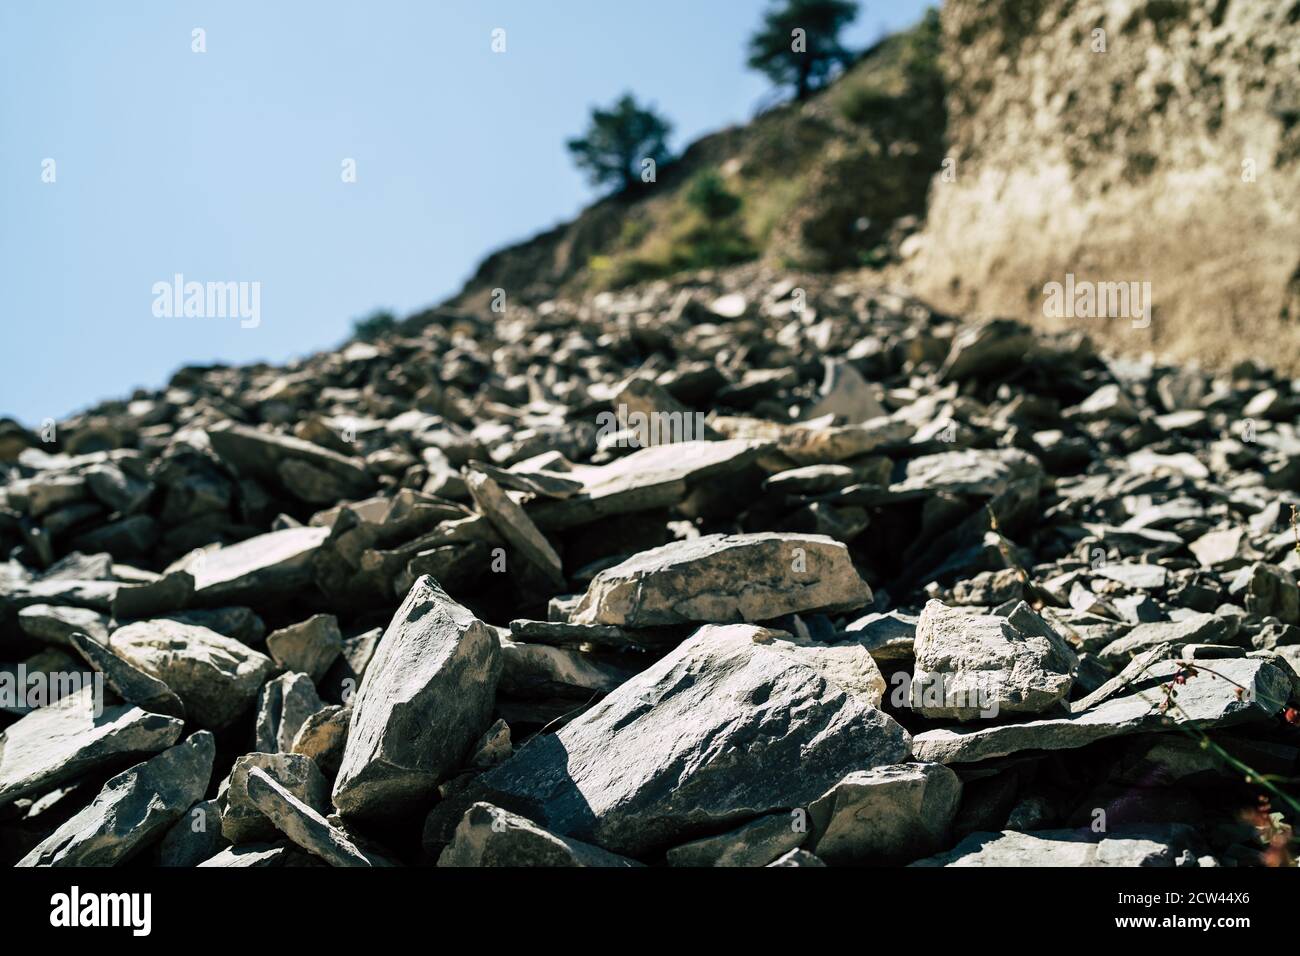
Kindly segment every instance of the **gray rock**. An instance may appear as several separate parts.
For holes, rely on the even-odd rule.
[[[18,614],[19,625],[25,633],[36,639],[55,646],[70,647],[73,634],[80,633],[101,644],[107,643],[109,630],[109,618],[105,615],[87,608],[71,607],[61,607],[43,604],[34,604],[21,609]]]
[[[770,867],[825,867],[826,864],[813,854],[803,849],[793,849],[768,865]]]
[[[807,827],[792,813],[778,813],[762,817],[729,832],[692,841],[668,850],[666,855],[669,865],[681,867],[764,867],[801,845],[808,837]]]
[[[343,639],[335,615],[317,614],[306,620],[275,631],[266,636],[267,651],[276,664],[287,670],[307,674],[314,683],[320,683],[343,649]]]
[[[500,642],[502,666],[499,688],[502,693],[514,696],[545,696],[571,694],[609,693],[635,673],[631,669],[578,650],[518,642],[501,637]]]
[[[767,443],[747,440],[682,442],[642,449],[603,466],[585,468],[572,474],[583,482],[583,491],[565,500],[539,502],[528,508],[529,517],[543,530],[572,527],[593,522],[601,518],[672,505],[684,499],[692,485],[737,472],[753,463]]]
[[[222,850],[209,859],[197,864],[201,867],[224,868],[296,867],[324,865],[315,857],[305,853],[286,840],[274,843],[247,844],[229,847]]]
[[[38,793],[101,768],[166,749],[176,742],[182,731],[182,721],[129,706],[97,707],[92,687],[84,687],[80,692],[68,695],[55,703],[31,712],[0,733],[0,808],[28,794]]]
[[[882,613],[873,612],[855,620],[846,627],[846,632],[854,637],[879,662],[903,661],[913,657],[917,617],[895,611]]]
[[[812,835],[807,848],[830,865],[902,863],[934,852],[943,845],[961,800],[962,784],[956,774],[941,764],[923,763],[881,767],[849,774],[807,808]]]
[[[81,634],[72,634],[71,645],[94,670],[104,675],[104,682],[126,702],[146,710],[184,719],[186,715],[182,701],[166,684],[138,669],[99,642]]]
[[[915,735],[913,746],[916,758],[950,764],[990,759],[1023,751],[1072,749],[1114,736],[1170,729],[1179,724],[1199,729],[1227,726],[1263,719],[1279,713],[1291,691],[1289,676],[1267,661],[1245,658],[1216,662],[1213,675],[1205,671],[1177,687],[1179,707],[1164,715],[1159,708],[1165,697],[1161,685],[1170,684],[1181,668],[1177,661],[1159,661],[1150,667],[1147,680],[1133,686],[1131,692],[1111,698],[1090,709],[1068,717],[978,728],[929,730]],[[1246,689],[1239,697],[1238,687]]]
[[[822,535],[764,534],[710,535],[649,550],[596,575],[572,618],[572,623],[646,627],[695,622],[765,621],[793,613],[816,610],[839,611],[862,607],[872,601],[871,591],[854,568],[845,545]]]
[[[361,498],[371,491],[375,484],[363,462],[291,436],[260,431],[231,423],[223,423],[207,430],[214,451],[246,476],[274,482],[281,481],[306,501],[333,501],[339,498]],[[327,489],[328,494],[322,497],[307,491],[307,487]]]
[[[237,641],[205,628],[160,619],[129,624],[115,631],[110,638],[109,649],[135,667],[166,684],[182,699],[189,717],[203,727],[219,729],[228,725],[252,707],[259,689],[274,666],[270,659]]]
[[[222,834],[220,808],[217,800],[203,800],[190,807],[170,828],[159,844],[159,865],[166,867],[195,867],[214,856],[229,845]]]
[[[255,725],[256,748],[265,753],[289,753],[299,731],[309,718],[325,706],[307,674],[289,673],[268,681],[259,692],[257,719]]]
[[[482,778],[488,800],[532,818],[545,828],[633,856],[656,847],[665,847],[759,814],[802,805],[819,796],[850,769],[899,762],[909,755],[909,734],[867,701],[832,683],[802,651],[779,632],[741,625],[703,628],[674,651],[555,733],[536,738]]]
[[[329,805],[328,787],[322,774],[311,759],[302,755],[282,753],[251,753],[237,758],[231,772],[221,819],[222,836],[234,844],[271,841],[277,838],[276,825],[263,812],[249,793],[249,778],[252,771],[269,774],[298,799],[322,813]]]
[[[291,753],[300,754],[311,758],[327,779],[333,779],[337,774],[342,759],[352,715],[351,707],[330,705],[321,708],[306,719],[299,728],[289,749]]]
[[[191,555],[175,570],[185,570],[193,576],[195,589],[193,600],[209,608],[230,604],[240,605],[292,596],[313,584],[311,559],[320,549],[330,534],[330,528],[305,526],[287,528],[256,536],[232,545]]]
[[[215,741],[208,731],[199,731],[182,743],[110,779],[92,803],[66,822],[20,861],[17,866],[113,866],[128,860],[164,833],[207,790],[215,754]]]
[[[1198,842],[1191,827],[1173,826],[1132,829],[1118,829],[1112,833],[1095,833],[1090,830],[1046,830],[1029,833],[1011,831],[974,833],[967,837],[952,850],[911,864],[920,867],[956,866],[1033,867],[1053,867],[1144,866],[1169,867],[1185,865],[1188,859],[1195,865],[1195,852],[1189,852]]]
[[[542,572],[555,587],[563,589],[565,584],[562,562],[556,551],[519,504],[510,498],[497,482],[484,473],[470,470],[465,474],[465,482],[477,506],[504,540],[527,561]]]
[[[468,750],[489,725],[501,668],[501,653],[495,633],[450,597],[429,577],[421,577],[412,588],[385,633],[357,693],[343,761],[333,790],[334,805],[345,815],[362,816],[393,812],[397,806],[415,804],[430,798],[440,780],[469,756]]]
[[[926,716],[970,720],[1005,713],[1036,713],[1049,709],[1067,695],[1073,683],[1072,671],[1077,664],[1076,656],[1063,639],[1022,601],[1006,617],[972,615],[931,600],[926,605],[918,622],[915,643],[916,662],[912,680],[911,707]]]
[[[526,819],[481,801],[472,805],[456,828],[453,838],[440,855],[437,863],[438,867],[640,867],[640,863],[594,846],[547,831]]]
[[[346,867],[375,867],[391,865],[384,860],[359,848],[338,828],[331,825],[323,816],[260,768],[251,767],[247,776],[247,796],[254,806],[295,844],[333,866]]]
[[[1103,661],[1113,666],[1121,666],[1137,653],[1166,643],[1176,648],[1186,644],[1229,644],[1238,631],[1238,623],[1235,619],[1212,614],[1194,614],[1178,621],[1144,623],[1135,626],[1124,636],[1106,645],[1100,650],[1099,655]]]

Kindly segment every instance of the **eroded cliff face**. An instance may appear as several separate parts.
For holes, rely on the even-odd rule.
[[[932,182],[926,231],[912,242],[906,270],[920,292],[940,307],[1028,317],[1048,326],[1085,327],[1098,341],[1127,352],[1147,351],[1217,363],[1252,357],[1300,370],[1300,1],[1292,0],[1032,0],[1004,3],[949,0],[942,13],[949,101],[949,165]],[[1149,327],[1123,318],[1059,319],[1044,316],[1044,286],[1071,273],[1079,281],[1149,281],[1154,308]]]

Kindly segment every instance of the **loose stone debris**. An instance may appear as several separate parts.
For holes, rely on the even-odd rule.
[[[744,267],[570,300],[515,301],[500,315],[441,307],[411,318],[389,335],[280,367],[185,367],[164,388],[106,403],[58,424],[52,442],[9,422],[0,454],[0,852],[7,865],[316,866],[1246,866],[1277,861],[1283,821],[1258,812],[1265,790],[1221,755],[1277,780],[1300,773],[1300,534],[1291,515],[1300,501],[1300,385],[1251,362],[1218,373],[1101,356],[1083,333],[1043,334],[1010,320],[963,323],[897,291]]]

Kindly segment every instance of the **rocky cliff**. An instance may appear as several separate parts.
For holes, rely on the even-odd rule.
[[[1083,281],[1150,281],[1154,306],[1150,327],[1097,318],[1085,326],[1094,337],[1118,349],[1219,362],[1264,356],[1295,371],[1300,362],[1300,3],[1263,0],[1026,0],[1010,4],[949,0],[942,13],[951,175],[938,174],[932,185],[924,241],[915,242],[909,270],[919,291],[941,306],[1044,320],[1042,287],[1071,273]]]

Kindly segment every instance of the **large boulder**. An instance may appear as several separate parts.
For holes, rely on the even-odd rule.
[[[823,658],[790,641],[784,633],[747,625],[704,627],[682,645],[554,734],[538,737],[484,777],[481,783],[492,803],[523,814],[545,828],[632,857],[736,824],[756,815],[808,804],[853,770],[900,762],[910,754],[910,736],[866,696],[840,686],[823,668]]]
[[[501,653],[495,632],[445,593],[431,577],[423,576],[415,582],[382,638],[353,702],[353,712],[342,762],[333,791],[334,804],[342,813],[360,816],[384,814],[431,798],[440,779],[457,767],[490,723],[501,666]]]

